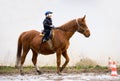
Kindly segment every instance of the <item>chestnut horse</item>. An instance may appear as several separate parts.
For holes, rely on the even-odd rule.
[[[76,19],[74,19],[68,22],[63,25],[62,25],[59,27],[57,27],[51,30],[55,33],[54,34],[53,38],[47,41],[48,42],[41,43],[42,37],[41,35],[40,37],[40,32],[33,30],[27,31],[22,33],[19,38],[18,41],[17,55],[16,66],[17,67],[19,66],[20,73],[23,74],[23,64],[25,60],[27,54],[30,49],[31,49],[33,53],[32,60],[33,63],[35,67],[37,72],[40,74],[41,72],[39,70],[38,66],[36,65],[38,53],[45,55],[47,55],[51,54],[56,53],[57,63],[57,72],[59,75],[61,71],[65,68],[69,61],[69,57],[67,53],[67,50],[69,46],[69,40],[76,31],[82,34],[86,37],[89,37],[90,35],[90,31],[87,26],[85,20],[86,15],[85,17],[84,15],[84,17]],[[64,64],[63,64],[61,68],[60,69],[61,59],[61,54],[66,60]],[[21,56],[21,52],[23,52],[22,54]]]

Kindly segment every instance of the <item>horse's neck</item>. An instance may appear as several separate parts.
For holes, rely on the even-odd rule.
[[[68,40],[71,38],[76,31],[77,27],[76,29],[76,24],[75,20],[71,20],[73,21],[70,21],[64,25],[63,25],[60,27],[64,32],[65,35]]]
[[[64,33],[66,34],[65,35],[68,40],[72,37],[75,32],[76,31],[68,31]]]

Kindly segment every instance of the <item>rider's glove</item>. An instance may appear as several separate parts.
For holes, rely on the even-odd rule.
[[[54,25],[50,25],[51,28],[54,28]]]

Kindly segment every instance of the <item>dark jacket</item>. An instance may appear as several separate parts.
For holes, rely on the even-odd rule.
[[[43,22],[44,30],[50,30],[54,27],[51,27],[52,23],[52,22],[51,18],[48,17],[47,16]]]

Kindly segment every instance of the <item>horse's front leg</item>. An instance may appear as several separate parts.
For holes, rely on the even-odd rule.
[[[69,61],[69,57],[68,56],[67,51],[64,51],[62,54],[63,56],[66,60],[64,64],[63,63],[61,70],[60,68],[60,72],[65,68]]]
[[[57,60],[57,73],[60,74],[60,70],[61,58],[61,53],[62,53],[60,49],[56,51],[58,52],[56,54]]]

